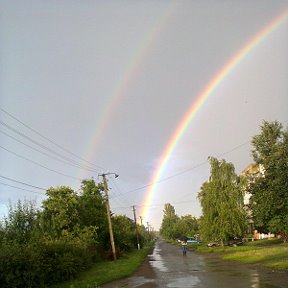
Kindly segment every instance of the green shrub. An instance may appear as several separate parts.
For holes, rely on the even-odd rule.
[[[0,279],[1,287],[6,288],[21,288],[25,287],[30,288],[39,288],[56,283],[72,279],[76,277],[78,273],[85,270],[91,266],[93,254],[84,246],[82,247],[73,243],[54,242],[41,244],[20,244],[11,242],[2,244],[0,251]]]
[[[35,287],[44,287],[44,281],[43,275],[41,272],[41,259],[39,251],[35,250],[31,245],[21,245],[16,243],[12,243],[7,244],[3,244],[0,251],[0,277],[1,287],[17,288],[24,287],[30,288]]]

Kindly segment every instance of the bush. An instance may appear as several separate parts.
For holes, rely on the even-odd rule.
[[[44,287],[43,275],[41,272],[41,258],[39,252],[29,245],[22,245],[15,243],[6,243],[1,246],[0,253],[0,277],[1,287],[13,288],[22,287]]]
[[[39,288],[56,283],[72,279],[78,275],[78,273],[85,270],[91,266],[93,254],[86,247],[82,247],[73,243],[53,242],[46,244],[19,244],[11,242],[11,243],[2,244],[0,251],[0,279],[1,287],[6,288],[21,288],[25,287],[30,288]]]

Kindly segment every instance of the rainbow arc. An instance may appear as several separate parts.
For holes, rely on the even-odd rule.
[[[287,20],[288,16],[288,10],[287,10],[278,16],[271,22],[267,25],[253,37],[219,70],[204,88],[195,101],[193,101],[190,107],[182,119],[174,132],[170,138],[160,158],[158,165],[155,170],[150,181],[151,185],[145,195],[145,200],[144,198],[141,214],[145,221],[149,219],[149,211],[151,204],[153,201],[153,197],[156,191],[157,183],[159,183],[171,156],[177,145],[192,121],[196,115],[204,105],[208,98],[216,91],[219,86],[227,77],[241,62],[244,59],[255,49],[273,32]]]

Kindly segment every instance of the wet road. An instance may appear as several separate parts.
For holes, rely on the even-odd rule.
[[[151,271],[147,274],[147,268],[142,270],[131,277],[102,286],[104,288],[118,288],[122,287],[137,288],[161,287],[182,288],[188,287],[207,288],[221,288],[225,287],[240,288],[288,288],[288,273],[276,271],[269,269],[222,260],[212,255],[201,255],[193,251],[188,251],[186,256],[182,256],[181,248],[158,240],[152,254],[148,256]]]

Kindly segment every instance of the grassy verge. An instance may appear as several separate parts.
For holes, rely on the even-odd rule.
[[[191,248],[200,252],[209,253],[219,253],[219,257],[223,259],[228,260],[238,261],[243,263],[247,263],[256,264],[264,266],[288,270],[288,244],[278,240],[261,240],[247,243],[243,246],[233,247],[224,247],[208,248],[207,243],[193,245]]]
[[[78,278],[64,283],[55,285],[50,288],[96,288],[100,287],[100,285],[131,275],[142,263],[151,250],[153,246],[134,251],[120,258],[115,261],[108,261],[97,263],[90,269],[80,274]]]

